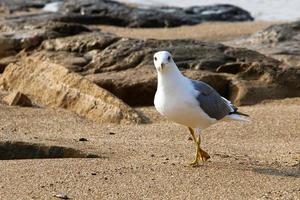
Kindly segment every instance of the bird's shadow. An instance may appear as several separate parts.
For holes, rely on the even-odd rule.
[[[292,177],[296,178],[300,178],[300,163],[298,163],[298,164],[292,167],[279,168],[271,167],[253,167],[252,170],[257,173],[269,175],[275,176]]]
[[[274,164],[276,163],[269,165],[271,164],[259,164],[256,162],[251,161],[251,160],[252,159],[248,160],[239,165],[239,169],[244,171],[246,166],[246,169],[252,171],[256,173],[274,176],[289,177],[300,178],[300,160],[297,160],[297,163],[291,166],[280,166],[280,164]],[[214,154],[219,156],[222,158],[230,158],[230,156],[226,154]],[[238,159],[237,158],[234,160],[241,160],[240,158]]]

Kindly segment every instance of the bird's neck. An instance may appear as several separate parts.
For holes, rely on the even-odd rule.
[[[181,73],[177,67],[175,67],[171,70],[160,72],[157,73],[158,83],[158,89],[166,89],[166,88],[170,89],[174,89],[178,87],[180,87],[181,83],[183,82],[185,78]]]

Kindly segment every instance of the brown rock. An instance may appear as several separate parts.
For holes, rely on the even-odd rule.
[[[32,102],[31,101],[27,96],[20,92],[16,91],[12,92],[8,95],[3,98],[3,101],[7,103],[8,105],[13,106],[19,106],[30,107],[32,106]]]
[[[221,94],[237,104],[254,104],[266,99],[290,97],[299,95],[297,83],[297,71],[281,67],[282,62],[251,50],[240,48],[234,48],[219,44],[203,42],[192,40],[143,40],[128,38],[122,38],[106,33],[96,32],[53,39],[45,41],[42,46],[45,51],[41,52],[45,57],[49,58],[54,62],[59,63],[76,72],[81,74],[98,85],[108,90],[132,106],[147,105],[152,105],[156,89],[156,72],[152,61],[154,52],[161,50],[166,50],[171,52],[177,65],[188,77],[207,82],[217,89]],[[291,78],[287,85],[284,77],[288,74]],[[79,59],[82,56],[85,60]],[[55,49],[55,53],[50,51]],[[256,90],[259,92],[251,92]],[[66,62],[68,60],[73,62]]]
[[[8,65],[3,74],[0,84],[5,90],[17,90],[27,95],[38,104],[46,106],[64,108],[75,112],[80,115],[99,122],[120,123],[139,123],[144,122],[143,118],[134,110],[110,93],[94,84],[78,74],[72,72],[60,65],[52,63],[39,56],[27,58],[24,58],[18,63]]]

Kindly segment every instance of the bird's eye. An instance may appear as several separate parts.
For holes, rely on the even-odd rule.
[[[168,60],[170,63],[171,58],[172,57],[168,56]]]
[[[154,60],[157,61],[157,57],[154,57]]]

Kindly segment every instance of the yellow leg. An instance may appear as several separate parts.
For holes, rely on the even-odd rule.
[[[208,160],[210,158],[209,154],[202,149],[201,148],[200,146],[201,142],[201,138],[199,134],[197,142],[198,149],[197,150],[199,151],[198,155],[200,159],[204,162]]]
[[[189,127],[188,128],[193,139],[196,145],[196,152],[194,161],[191,161],[193,162],[189,164],[193,166],[198,166],[199,164],[199,159],[203,161],[203,162],[207,161],[210,157],[208,154],[208,153],[201,149],[200,145],[201,143],[201,138],[199,134],[198,139],[196,137],[193,129]]]
[[[194,131],[192,128],[188,127],[190,133],[194,142],[195,142],[197,150],[196,148],[196,150],[195,159],[189,164],[192,166],[198,166],[199,164],[199,152],[198,148],[197,141]]]

